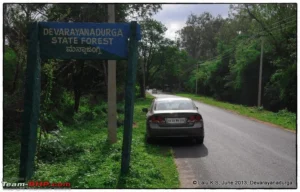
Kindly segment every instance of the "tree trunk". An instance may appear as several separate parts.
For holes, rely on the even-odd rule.
[[[14,78],[13,84],[12,85],[11,94],[13,94],[15,92],[16,88],[19,75],[20,67],[20,61],[18,61],[17,64],[15,73]]]
[[[74,104],[74,110],[77,114],[79,107],[81,93],[79,89],[74,88],[75,103]]]
[[[149,86],[149,64],[146,65],[145,74],[145,82],[146,86]]]
[[[78,61],[77,64],[81,63],[80,64],[80,71],[81,72],[77,73],[77,68],[76,63],[74,67],[75,69],[75,73],[73,70],[73,83],[74,99],[75,99],[74,106],[74,111],[77,113],[79,109],[81,94],[81,80],[83,75],[84,61]]]
[[[143,69],[143,85],[142,83],[143,87],[142,85],[141,90],[143,93],[141,96],[143,97],[141,98],[145,98],[145,86],[146,88],[145,83],[146,78],[145,75],[146,75],[145,70],[145,63],[142,63],[143,67],[142,71]]]
[[[141,98],[145,98],[145,92],[144,89],[145,91],[143,80],[143,78],[139,78],[140,90],[140,96]]]
[[[108,81],[107,66],[108,61],[109,60],[105,60],[102,62],[104,77],[104,82],[107,89]]]

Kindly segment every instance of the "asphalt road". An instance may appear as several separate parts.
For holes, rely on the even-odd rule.
[[[285,188],[296,188],[296,173],[297,169],[296,154],[296,134],[285,130],[262,123],[257,122],[249,119],[229,112],[225,110],[198,102],[195,102],[204,119],[205,133],[204,145],[186,144],[184,140],[176,140],[177,145],[172,145],[175,155],[175,159],[181,179],[182,187],[187,188]],[[157,97],[177,97],[171,95],[161,94],[153,94]]]

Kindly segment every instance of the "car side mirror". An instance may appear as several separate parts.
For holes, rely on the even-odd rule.
[[[148,109],[147,108],[143,108],[142,111],[146,113],[148,112]]]
[[[198,107],[195,108],[198,110]]]

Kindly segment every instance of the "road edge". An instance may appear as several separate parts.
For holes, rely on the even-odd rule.
[[[174,158],[178,173],[179,173],[180,188],[183,189],[193,189],[200,188],[200,187],[196,179],[195,175],[191,166],[191,165],[188,164],[187,159],[186,161],[184,157],[183,159],[177,158],[176,157]]]

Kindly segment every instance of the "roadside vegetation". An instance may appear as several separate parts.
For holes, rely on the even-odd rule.
[[[215,106],[235,112],[241,115],[242,115],[254,118],[262,121],[271,123],[291,130],[296,130],[297,123],[296,114],[292,113],[285,109],[278,112],[274,112],[268,111],[262,108],[256,107],[250,107],[242,105],[234,104],[233,104],[226,102],[218,101],[214,99],[208,97],[185,93],[178,93],[177,96],[187,97],[192,99],[196,101],[199,101],[203,103]]]
[[[107,142],[107,135],[106,114],[105,112],[106,106],[105,102],[95,107],[88,105],[86,98],[81,102],[79,110],[84,111],[74,117],[75,123],[65,125],[61,122],[58,123],[58,129],[47,134],[42,134],[41,143],[36,159],[37,167],[36,172],[32,180],[55,182],[70,182],[73,188],[179,188],[179,180],[177,170],[173,158],[173,154],[170,147],[163,150],[158,146],[150,145],[145,142],[145,114],[142,109],[150,106],[152,99],[150,95],[145,99],[141,98],[136,100],[135,105],[134,126],[132,139],[131,166],[129,174],[125,176],[120,176],[123,128],[121,124],[118,128],[118,143],[111,145]],[[20,147],[19,142],[8,142],[4,144],[4,180],[7,182],[14,180],[18,174],[18,169],[19,153]],[[124,105],[120,102],[118,106],[120,122],[122,122],[124,117],[123,110]]]

